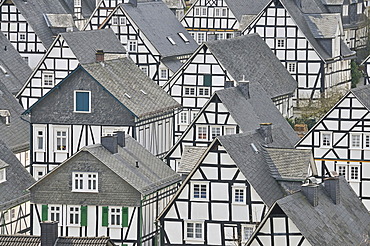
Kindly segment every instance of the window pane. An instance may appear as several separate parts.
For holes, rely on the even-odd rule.
[[[89,96],[89,92],[76,92],[76,111],[89,112],[90,107]]]

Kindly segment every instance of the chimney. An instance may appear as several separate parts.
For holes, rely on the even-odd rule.
[[[264,138],[265,144],[269,144],[273,142],[272,133],[272,123],[260,123],[260,126],[259,131],[263,138]]]
[[[117,136],[106,136],[101,138],[101,144],[108,150],[113,154],[117,153],[118,151],[118,145]]]
[[[104,60],[104,51],[102,50],[97,50],[96,53],[96,62],[103,62]]]
[[[330,177],[325,179],[324,180],[324,187],[329,196],[335,204],[340,204],[340,191],[339,178],[337,177]]]
[[[57,221],[53,221],[51,222],[41,222],[41,246],[53,246],[58,238],[58,223]]]
[[[129,0],[128,3],[130,3],[133,7],[137,7],[137,0]]]
[[[117,132],[113,132],[116,134],[117,138],[117,142],[120,147],[125,147],[125,132],[123,131],[115,131]]]
[[[308,182],[302,185],[301,188],[302,193],[306,196],[307,200],[309,201],[312,206],[316,207],[318,204],[318,192],[319,186],[316,182],[316,179],[313,177],[311,177],[307,180]]]
[[[234,87],[234,82],[232,81],[225,81],[224,86],[225,89],[228,88]]]
[[[238,87],[242,93],[245,97],[247,99],[251,98],[250,97],[249,88],[249,81],[247,81],[246,82],[245,77],[244,74],[242,80],[238,82]]]

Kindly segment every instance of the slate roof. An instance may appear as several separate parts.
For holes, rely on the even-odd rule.
[[[177,172],[186,174],[190,173],[199,160],[205,152],[207,148],[208,147],[190,146],[184,146],[184,148],[181,159],[179,167]]]
[[[54,37],[57,33],[53,30],[49,28],[43,14],[68,14],[67,10],[64,7],[59,0],[32,0],[27,1],[19,0],[12,0],[14,4],[24,17],[35,32],[47,50],[53,42]]]
[[[198,45],[188,32],[181,24],[171,10],[161,1],[152,1],[148,2],[138,2],[136,7],[131,4],[121,4],[115,9],[117,10],[120,6],[126,14],[137,25],[140,30],[159,53],[163,57],[178,56],[187,54],[191,54],[197,49]],[[182,33],[185,35],[189,42],[185,42],[177,33]],[[166,37],[171,37],[176,44],[172,45]]]
[[[370,235],[370,216],[367,210],[345,179],[340,176],[340,203],[335,205],[328,195],[321,184],[318,195],[319,196],[318,205],[315,207],[311,205],[303,194],[299,192],[281,199],[276,203],[293,222],[311,245],[366,245],[361,243]]]
[[[19,161],[9,148],[0,139],[0,158],[1,162],[7,164],[6,171],[6,181],[0,184],[0,211],[8,209],[16,205],[29,201],[30,196],[26,189],[36,181],[33,178]]]
[[[114,33],[111,29],[98,29],[98,30],[67,32],[60,34],[67,43],[69,47],[72,51],[80,63],[80,64],[84,64],[96,62],[96,50],[102,50],[106,53],[121,54],[127,53],[124,48]]]
[[[21,115],[24,110],[15,98],[5,87],[5,85],[0,82],[0,110],[9,110],[10,114],[10,124],[8,125],[5,124],[5,120],[0,117],[0,140],[5,142],[10,149],[15,153],[23,152],[29,149],[29,124],[25,121],[21,119]]]
[[[305,18],[307,22],[309,27],[315,38],[333,38],[336,36],[336,32],[340,23],[340,14],[311,14],[309,15],[305,15]]]
[[[40,246],[41,242],[41,240],[39,236],[23,235],[0,235],[0,245],[3,246]]]
[[[82,16],[85,18],[89,18],[92,14],[96,6],[97,2],[97,0],[85,0],[81,1],[82,5]],[[73,14],[74,12],[74,0],[63,0],[62,3],[69,13]]]
[[[240,22],[242,19],[243,15],[256,15],[260,13],[263,9],[269,2],[269,0],[257,0],[259,1],[251,0],[225,0],[225,1],[227,5],[234,15],[236,19]]]
[[[369,110],[370,110],[370,85],[366,85],[364,86],[360,86],[356,88],[352,89],[351,90],[351,91],[365,107]]]
[[[186,4],[184,0],[163,0],[163,2],[169,7],[167,8],[173,9],[171,8],[178,9],[185,8]]]
[[[84,69],[126,107],[139,118],[143,118],[166,112],[168,112],[180,107],[180,105],[153,81],[144,74],[139,67],[138,68],[130,58],[123,58],[114,60],[106,61],[103,63],[92,63],[83,65]]]
[[[12,94],[16,94],[22,87],[25,82],[32,72],[31,68],[29,67],[14,47],[1,31],[0,32],[0,68],[0,80]]]
[[[270,168],[270,172],[273,177],[278,180],[299,180],[303,181],[307,178],[312,175],[317,175],[316,165],[313,158],[311,150],[305,150],[290,148],[271,148],[265,147],[262,152]],[[308,171],[310,170],[314,170],[313,174]]]
[[[279,96],[293,93],[297,87],[297,83],[273,53],[271,50],[258,34],[252,34],[230,39],[206,42],[205,44],[216,58],[235,80],[240,81],[245,75],[245,79],[254,82],[259,82],[269,95],[272,98]]]

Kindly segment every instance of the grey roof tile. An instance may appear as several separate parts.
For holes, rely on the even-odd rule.
[[[131,4],[120,4],[120,6],[129,17],[133,20],[140,30],[159,53],[163,57],[178,56],[188,54],[192,54],[198,46],[194,39],[190,35],[184,27],[180,23],[170,9],[161,1],[151,1],[149,2],[138,2],[136,7]],[[185,35],[189,42],[185,42],[177,33],[182,33]],[[172,45],[166,37],[171,37],[176,44]]]
[[[41,242],[41,240],[39,236],[21,235],[0,235],[0,245],[3,246],[40,246]]]
[[[308,14],[310,15],[305,15],[305,18],[307,22],[309,27],[315,38],[334,38],[336,35],[337,30],[340,23],[341,23],[340,18],[340,14]]]
[[[284,67],[271,50],[258,34],[251,34],[232,39],[212,41],[204,43],[222,65],[231,75],[236,80],[241,81],[245,75],[245,79],[254,82],[259,82],[269,95],[272,98],[279,96],[293,93],[297,87],[297,83],[290,74]]]
[[[236,18],[239,22],[241,21],[243,16],[246,15],[256,15],[260,13],[263,9],[269,2],[269,0],[261,0],[257,1],[253,0],[225,0],[226,3]]]
[[[17,158],[7,146],[0,139],[0,160],[7,165],[6,169],[6,181],[0,184],[0,211],[7,209],[24,202],[29,201],[29,193],[25,190],[36,181],[33,178],[27,171]]]
[[[194,167],[198,162],[207,149],[207,147],[189,146],[184,146],[184,148],[181,159],[179,167],[177,172],[187,174],[191,172]]]
[[[356,88],[352,89],[351,90],[351,91],[359,100],[369,111],[370,109],[370,85],[366,85],[364,86],[360,86]]]
[[[181,106],[178,103],[154,82],[143,73],[140,68],[136,66],[132,60],[128,58],[123,58],[114,60],[106,61],[103,63],[92,63],[83,65],[83,68],[115,97],[133,113],[139,118],[144,118],[165,112],[169,112]]]
[[[59,237],[56,242],[55,246],[101,246],[116,245],[107,237]]]
[[[293,222],[311,245],[369,245],[361,243],[370,236],[370,216],[368,212],[348,183],[343,177],[340,177],[340,203],[335,205],[321,184],[318,193],[319,198],[317,207],[312,206],[301,192],[285,197],[277,201],[277,204]]]

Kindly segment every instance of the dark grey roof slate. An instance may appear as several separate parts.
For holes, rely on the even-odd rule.
[[[322,0],[301,0],[299,1],[300,5],[299,7],[303,13],[315,13],[313,14],[320,13],[324,13],[328,11],[328,10],[323,3]]]
[[[71,14],[44,14],[44,17],[49,27],[59,28],[63,28],[72,27],[74,24],[73,18]]]
[[[207,148],[208,147],[188,146],[184,146],[184,148],[181,159],[179,167],[177,172],[186,174],[190,173],[199,160],[205,152]]]
[[[263,148],[263,153],[268,164],[270,168],[271,175],[278,180],[299,180],[304,181],[308,177],[312,175],[317,175],[316,165],[313,158],[311,150],[305,150],[290,148]],[[308,171],[310,170],[316,170],[313,174]]]
[[[92,14],[95,8],[98,1],[96,0],[83,0],[82,2],[81,0],[82,6],[82,14],[85,19],[90,17]],[[74,12],[74,0],[63,0],[62,3],[65,8],[69,13],[73,14]]]
[[[273,53],[271,50],[258,34],[251,34],[232,39],[212,41],[204,43],[216,58],[235,80],[240,81],[245,75],[245,79],[254,82],[259,82],[269,95],[272,98],[279,96],[293,93],[297,87],[297,83]]]
[[[364,86],[360,86],[356,88],[352,89],[351,90],[351,91],[359,100],[369,111],[370,109],[370,85],[366,85]]]
[[[120,4],[120,6],[129,17],[133,20],[140,30],[159,53],[162,57],[179,56],[179,55],[192,54],[198,46],[194,39],[190,35],[184,27],[182,26],[173,13],[162,1],[152,1],[148,2],[138,2],[137,7],[135,7],[131,4]],[[190,42],[185,42],[177,33],[183,33]],[[176,44],[172,45],[166,37],[171,37]]]
[[[29,67],[17,51],[10,42],[4,35],[1,31],[0,33],[0,67],[3,67],[5,69],[6,73],[0,68],[0,80],[12,94],[16,94],[22,87],[25,82],[32,72],[31,68]]]
[[[260,127],[260,123],[272,123],[273,127],[278,127],[282,130],[289,141],[288,140],[289,147],[293,146],[299,139],[297,135],[275,106],[259,82],[250,82],[249,89],[250,98],[246,99],[246,98],[238,87],[229,88],[217,91],[215,93],[230,113],[232,117],[237,123],[242,131],[245,132],[252,131]]]
[[[90,246],[88,245],[95,246],[111,246],[116,245],[107,237],[59,237],[56,242],[55,246]]]
[[[369,245],[367,244],[361,244],[370,234],[370,216],[367,210],[345,179],[340,176],[340,204],[334,204],[325,191],[321,184],[319,188],[319,197],[318,206],[314,207],[310,204],[304,195],[300,192],[294,194],[278,200],[277,203],[284,212],[293,222],[311,245]]]
[[[336,32],[340,23],[340,14],[308,14],[310,15],[305,15],[305,18],[307,22],[309,27],[315,38],[333,38],[336,36]]]
[[[162,63],[173,72],[175,73],[183,64],[180,60],[172,57],[168,57],[170,58],[165,58],[161,60]]]
[[[9,164],[8,164],[2,160],[0,158],[0,169],[4,168],[9,166]]]
[[[268,164],[267,163],[262,152],[263,150],[261,145],[265,144],[264,139],[259,132],[254,131],[246,133],[231,135],[219,136],[218,138],[222,145],[230,156],[234,161],[253,188],[255,189],[257,193],[266,204],[270,206],[277,200],[284,196],[284,192],[276,180],[271,176]],[[289,141],[284,133],[279,128],[275,128],[272,130],[274,142],[268,146],[290,146]],[[253,149],[252,144],[255,146],[258,152]]]
[[[0,110],[9,110],[10,114],[10,125],[6,125],[4,120],[0,116],[0,140],[5,142],[10,149],[15,153],[23,152],[29,149],[29,124],[25,121],[21,119],[21,115],[24,110],[15,98],[5,87],[5,85],[0,82]]]
[[[80,63],[81,64],[92,63],[96,61],[96,50],[102,50],[106,53],[111,53],[122,54],[126,53],[124,48],[114,33],[111,29],[99,29],[97,30],[85,31],[67,32],[60,34],[67,43],[70,48]]]
[[[29,201],[30,197],[26,189],[36,181],[33,178],[19,161],[9,148],[0,139],[0,160],[8,165],[6,168],[6,181],[0,184],[0,211],[7,209],[24,202]]]
[[[172,9],[176,9],[185,8],[186,6],[186,4],[184,0],[163,0],[163,1],[168,7],[168,8]]]
[[[144,74],[139,67],[138,68],[130,58],[123,58],[114,60],[106,61],[103,63],[92,63],[83,65],[84,69],[103,86],[126,107],[139,118],[144,118],[165,112],[169,112],[181,106],[153,81]]]
[[[226,3],[236,18],[239,22],[242,20],[243,15],[256,15],[260,13],[263,9],[269,2],[269,0],[257,0],[259,1],[251,0],[225,0]]]
[[[54,31],[49,28],[44,17],[44,14],[68,14],[67,10],[63,6],[59,0],[31,0],[27,1],[19,0],[12,0],[15,5],[20,12],[30,25],[45,47],[45,48],[49,48],[53,41],[56,34]]]
[[[180,176],[162,161],[154,156],[129,135],[126,135],[126,147],[118,147],[118,153],[113,154],[101,145],[94,145],[85,147],[80,151],[87,151],[100,161],[137,190],[144,195],[149,194],[157,190],[180,181]],[[136,167],[136,160],[139,164],[139,168]]]
[[[41,240],[39,236],[21,235],[0,235],[0,245],[3,246],[40,246],[41,242]]]

